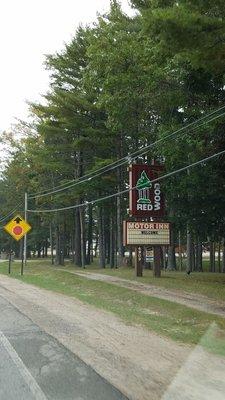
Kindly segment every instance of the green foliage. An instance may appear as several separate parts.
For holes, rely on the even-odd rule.
[[[225,6],[223,0],[132,0],[132,5],[140,11],[133,19],[123,13],[117,1],[112,1],[110,13],[101,16],[93,27],[79,27],[70,43],[66,45],[62,52],[47,56],[46,65],[51,77],[50,87],[41,104],[30,104],[34,122],[31,127],[22,126],[26,136],[23,141],[17,142],[11,136],[12,157],[5,171],[1,186],[2,212],[6,213],[19,201],[23,199],[25,189],[30,193],[50,190],[96,170],[158,139],[163,139],[168,132],[174,131],[225,104],[224,75]],[[175,224],[176,229],[185,230],[188,223],[194,234],[204,240],[210,236],[218,239],[224,237],[225,221],[224,191],[225,185],[225,158],[221,158],[208,164],[169,179],[163,183],[168,209],[168,216]],[[153,158],[165,161],[165,172],[175,170],[221,150],[225,148],[224,117],[169,140],[164,140],[147,155],[137,158],[136,162],[149,162]],[[49,208],[62,207],[114,193],[125,188],[128,180],[126,166],[116,171],[112,171],[66,192],[30,201],[30,206],[38,208]],[[73,212],[65,215],[39,217],[33,222],[37,226],[42,225],[48,238],[49,222],[65,224],[69,234],[73,234]],[[115,201],[103,204],[107,216],[116,214]],[[122,199],[121,215],[126,216],[127,200],[126,195]],[[98,216],[94,208],[94,224],[97,232]],[[34,249],[39,239],[34,236],[31,242]]]

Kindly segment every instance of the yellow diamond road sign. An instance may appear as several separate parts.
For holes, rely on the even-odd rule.
[[[20,215],[16,215],[15,217],[4,226],[5,231],[11,235],[14,239],[18,241],[26,234],[31,230],[31,227],[28,222],[25,221]]]

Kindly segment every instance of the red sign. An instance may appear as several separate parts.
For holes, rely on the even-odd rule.
[[[165,206],[164,197],[161,191],[161,187],[160,182],[157,182],[157,178],[160,176],[163,170],[163,166],[158,165],[154,165],[150,166],[145,164],[138,165],[134,164],[135,165],[130,166],[129,178],[130,188],[136,188],[130,191],[130,195],[129,208],[130,216],[141,217],[139,218],[147,217],[151,217],[155,218],[159,217],[163,217],[165,212]]]

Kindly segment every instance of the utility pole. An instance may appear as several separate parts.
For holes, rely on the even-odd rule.
[[[24,247],[23,252],[24,250],[23,256],[24,264],[26,267],[27,261],[27,233],[24,237]],[[28,200],[28,196],[26,191],[25,195],[25,199],[24,214],[24,218],[27,223],[27,216]]]
[[[81,240],[81,260],[82,268],[84,268],[85,269],[86,253],[84,238],[84,222],[85,212],[82,207],[79,207],[80,226]]]

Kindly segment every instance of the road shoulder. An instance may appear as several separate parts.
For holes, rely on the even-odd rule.
[[[1,290],[6,298],[22,312],[46,332],[54,337],[61,343],[79,357],[87,364],[132,400],[148,400],[151,392],[151,400],[159,399],[163,394],[192,350],[191,346],[186,346],[176,343],[171,340],[163,338],[140,327],[127,325],[112,314],[83,303],[76,299],[35,287],[5,276],[0,276],[0,283]]]

